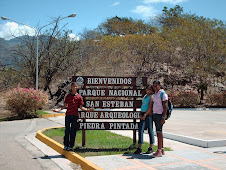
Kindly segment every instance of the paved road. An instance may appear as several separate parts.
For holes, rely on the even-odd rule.
[[[1,169],[24,169],[22,170],[31,169],[76,169],[76,165],[72,164],[66,160],[60,155],[36,139],[35,134],[38,130],[49,127],[56,127],[64,125],[64,117],[54,117],[46,119],[40,119],[24,120],[4,122],[0,122],[0,165]],[[205,149],[200,147],[186,144],[176,141],[165,139],[164,142],[165,146],[170,147],[174,150],[167,153],[164,157],[152,159],[146,155],[120,155],[97,157],[87,157],[88,160],[105,169],[176,169],[222,169],[226,169],[226,146],[222,147],[209,148]],[[187,136],[190,138],[199,138],[202,140],[226,140],[225,110],[211,111],[185,111],[175,110],[171,118],[167,122],[164,128],[165,132]],[[129,131],[113,131],[116,133],[131,137],[132,133]],[[148,142],[148,137],[145,133],[144,140]],[[45,156],[47,153],[48,157]]]
[[[226,139],[226,109],[224,110],[200,110],[196,111],[192,110],[173,110],[172,116],[167,122],[164,127],[165,131],[166,132],[175,134],[180,135],[182,135],[205,140],[219,140]]]
[[[0,122],[0,169],[5,170],[43,170],[41,169],[48,170],[55,170],[62,169],[58,164],[53,161],[37,148],[38,141],[35,142],[35,145],[30,142],[25,138],[32,134],[34,138],[37,131],[44,128],[51,127],[56,127],[61,126],[60,124],[46,119],[29,119],[25,120],[20,120],[14,121]],[[65,159],[57,153],[56,152],[58,159]],[[67,164],[70,164],[69,160]],[[69,169],[71,168],[66,168]]]

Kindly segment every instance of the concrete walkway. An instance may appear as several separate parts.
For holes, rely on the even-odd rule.
[[[174,110],[172,117],[168,120],[164,126],[164,136],[170,139],[164,139],[164,147],[169,147],[174,151],[167,151],[163,157],[159,158],[154,158],[150,155],[143,154],[139,155],[132,154],[118,155],[85,157],[87,160],[105,170],[112,170],[137,169],[141,170],[150,169],[186,169],[190,170],[211,169],[217,170],[218,169],[226,169],[226,116],[226,110],[202,110],[198,111],[192,110]],[[58,123],[64,125],[64,117],[50,117],[47,119]],[[132,137],[132,131],[120,131],[116,130],[112,132],[125,136]],[[144,141],[148,142],[148,135],[144,134]]]
[[[181,150],[169,151],[162,157],[158,158],[154,158],[150,155],[140,154],[142,155],[127,154],[129,155],[116,155],[106,156],[86,157],[86,159],[94,163],[98,166],[106,170],[117,170],[115,169],[122,170],[126,169],[135,170],[156,170],[163,169],[167,170],[171,169],[176,170],[174,169],[183,170],[198,170],[202,169],[202,170],[206,169],[207,170],[211,169],[215,170],[219,169],[223,170],[226,169],[226,147],[220,147],[222,148],[200,149],[189,149]]]

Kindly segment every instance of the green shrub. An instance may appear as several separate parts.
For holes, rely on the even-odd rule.
[[[224,99],[223,101],[224,97],[223,94],[219,93],[212,93],[214,94],[209,94],[205,97],[207,97],[207,101],[208,105],[212,106],[213,107],[217,107],[225,105],[224,104]]]
[[[199,104],[200,100],[198,94],[197,94],[193,92],[177,92],[179,93],[174,93],[170,95],[171,99],[172,102],[175,107],[194,107]]]
[[[37,109],[44,107],[47,104],[48,100],[48,95],[39,90],[35,90],[32,88],[29,89],[25,88],[15,88],[8,91],[5,96],[6,104],[6,109],[11,111],[14,114],[19,115],[17,116],[23,118],[25,117],[34,110],[36,114]]]

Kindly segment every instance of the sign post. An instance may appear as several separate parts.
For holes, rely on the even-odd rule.
[[[79,117],[83,121],[78,123],[78,129],[82,130],[82,146],[85,146],[86,142],[86,130],[133,130],[133,144],[137,143],[136,142],[136,130],[138,130],[139,126],[138,122],[135,120],[140,118],[139,116],[140,112],[135,109],[141,107],[141,100],[137,100],[138,98],[142,98],[145,91],[144,86],[147,86],[147,77],[117,77],[85,76],[73,76],[72,81],[76,83],[83,88],[78,90],[78,92],[84,99],[85,107],[90,108],[94,108],[99,111],[87,112],[79,111]],[[94,122],[86,121],[86,119],[104,119],[115,120],[112,122],[105,121],[99,122]],[[119,119],[129,119],[133,121],[127,122],[115,121]],[[125,108],[128,108],[128,110],[121,110]]]

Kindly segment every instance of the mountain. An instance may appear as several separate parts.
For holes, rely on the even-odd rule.
[[[10,54],[10,53],[6,51],[10,50],[8,49],[14,46],[15,45],[14,43],[10,43],[10,42],[2,38],[0,38],[0,64],[4,66],[6,65],[9,66],[14,65],[13,58]]]
[[[15,63],[13,58],[9,51],[10,50],[14,48],[17,48],[18,44],[19,44],[23,43],[23,39],[27,39],[27,37],[25,36],[22,36],[8,40],[3,39],[5,38],[0,38],[0,66],[2,66],[15,67]]]

